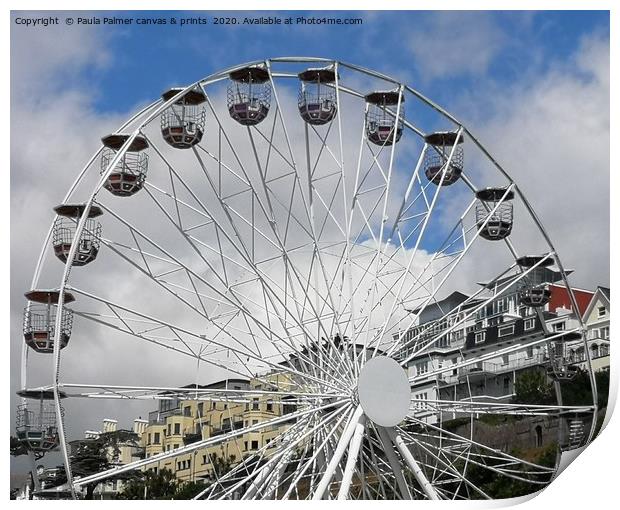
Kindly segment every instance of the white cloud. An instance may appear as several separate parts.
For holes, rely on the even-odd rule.
[[[484,74],[493,60],[501,50],[506,41],[506,37],[494,21],[492,13],[464,11],[446,11],[427,15],[420,19],[408,41],[408,47],[414,58],[413,63],[418,70],[421,79],[425,81],[441,78]]]
[[[469,125],[522,189],[548,231],[565,265],[575,270],[573,281],[586,288],[609,283],[609,157],[610,144],[609,123],[609,40],[601,35],[583,39],[578,52],[564,64],[554,66],[537,80],[490,92],[485,98],[490,116],[481,118],[472,113]],[[530,233],[516,230],[515,239],[528,246]]]

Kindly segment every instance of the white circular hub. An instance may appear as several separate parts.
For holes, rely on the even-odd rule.
[[[406,372],[395,360],[384,356],[378,356],[368,361],[362,368],[358,381],[358,393],[360,404],[366,416],[377,425],[388,427],[394,426],[403,421],[409,411],[411,396],[410,386]]]

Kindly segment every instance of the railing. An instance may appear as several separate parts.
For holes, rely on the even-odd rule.
[[[515,360],[512,360],[505,364],[501,363],[487,362],[479,362],[473,365],[472,365],[458,369],[458,374],[461,378],[466,375],[474,375],[478,373],[500,373],[508,371],[516,370],[527,367],[544,365],[548,360],[544,355],[540,354],[530,357],[521,357]]]

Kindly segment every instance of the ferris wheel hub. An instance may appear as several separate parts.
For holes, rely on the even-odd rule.
[[[411,391],[407,373],[394,359],[384,356],[378,356],[370,360],[363,366],[359,376],[357,387],[360,404],[366,416],[376,424],[385,427],[392,427],[403,421],[407,415],[410,407]]]

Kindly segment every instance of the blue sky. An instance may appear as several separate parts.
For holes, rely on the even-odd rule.
[[[240,62],[280,55],[327,56],[371,67],[412,83],[448,108],[460,96],[474,92],[484,79],[498,85],[510,85],[529,76],[543,73],[575,52],[584,36],[594,33],[607,34],[609,29],[608,12],[507,12],[469,12],[456,14],[429,12],[396,12],[332,12],[330,16],[364,17],[364,26],[239,26],[205,25],[183,26],[116,26],[94,27],[105,41],[105,51],[114,59],[107,65],[82,67],[79,79],[106,93],[97,95],[94,105],[98,111],[126,111],[137,103],[157,96],[168,85],[193,81],[212,71]],[[451,48],[475,36],[466,55],[454,55]],[[177,17],[200,16],[209,17],[215,13],[185,13],[172,11],[164,14]],[[429,59],[446,61],[443,68],[425,66],[424,61]],[[164,13],[153,11],[141,11],[132,14],[144,17],[159,17]],[[236,12],[239,17],[253,13]],[[301,10],[288,15],[302,15]],[[305,12],[306,16],[322,14]]]

